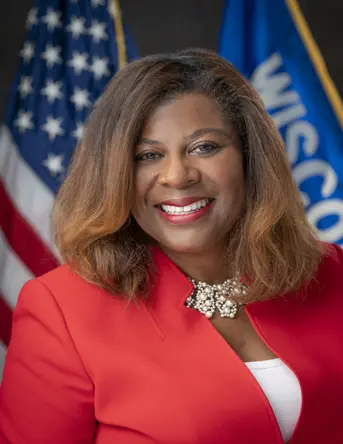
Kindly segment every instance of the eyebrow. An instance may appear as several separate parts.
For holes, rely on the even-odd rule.
[[[202,128],[195,131],[190,135],[185,138],[188,140],[190,140],[195,139],[209,133],[216,133],[224,136],[228,138],[231,138],[230,134],[224,129],[222,128],[218,128],[210,127],[208,128]]]
[[[195,131],[190,135],[185,137],[185,140],[188,141],[193,140],[206,134],[211,133],[216,133],[226,137],[226,138],[231,139],[231,137],[229,133],[225,130],[221,128],[202,128]],[[138,140],[138,144],[160,145],[159,141],[152,139],[142,137]]]

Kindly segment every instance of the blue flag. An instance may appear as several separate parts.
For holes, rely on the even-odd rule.
[[[328,242],[343,245],[343,106],[326,69],[324,62],[296,1],[292,0],[227,0],[220,44],[220,54],[232,63],[245,77],[249,79],[260,94],[280,133],[283,138],[294,176],[302,195],[308,218],[316,229],[320,238]]]

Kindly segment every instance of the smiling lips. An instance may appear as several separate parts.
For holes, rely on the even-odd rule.
[[[187,198],[165,201],[159,205],[157,207],[162,217],[169,222],[173,224],[185,224],[193,222],[201,218],[207,211],[211,206],[214,200],[214,199],[195,197],[197,198]]]

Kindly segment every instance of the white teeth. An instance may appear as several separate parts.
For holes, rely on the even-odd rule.
[[[192,212],[197,211],[201,208],[206,206],[209,202],[209,199],[203,199],[189,205],[182,207],[167,205],[161,205],[162,210],[169,214],[188,214]]]

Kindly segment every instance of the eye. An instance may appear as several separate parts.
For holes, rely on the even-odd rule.
[[[193,148],[192,149],[190,152],[193,154],[193,153],[203,155],[210,155],[212,154],[219,149],[219,146],[217,144],[210,142],[201,142],[203,143],[199,144]]]
[[[139,162],[144,161],[153,161],[158,160],[161,156],[161,154],[156,152],[146,152],[138,154],[135,158],[135,161]]]

